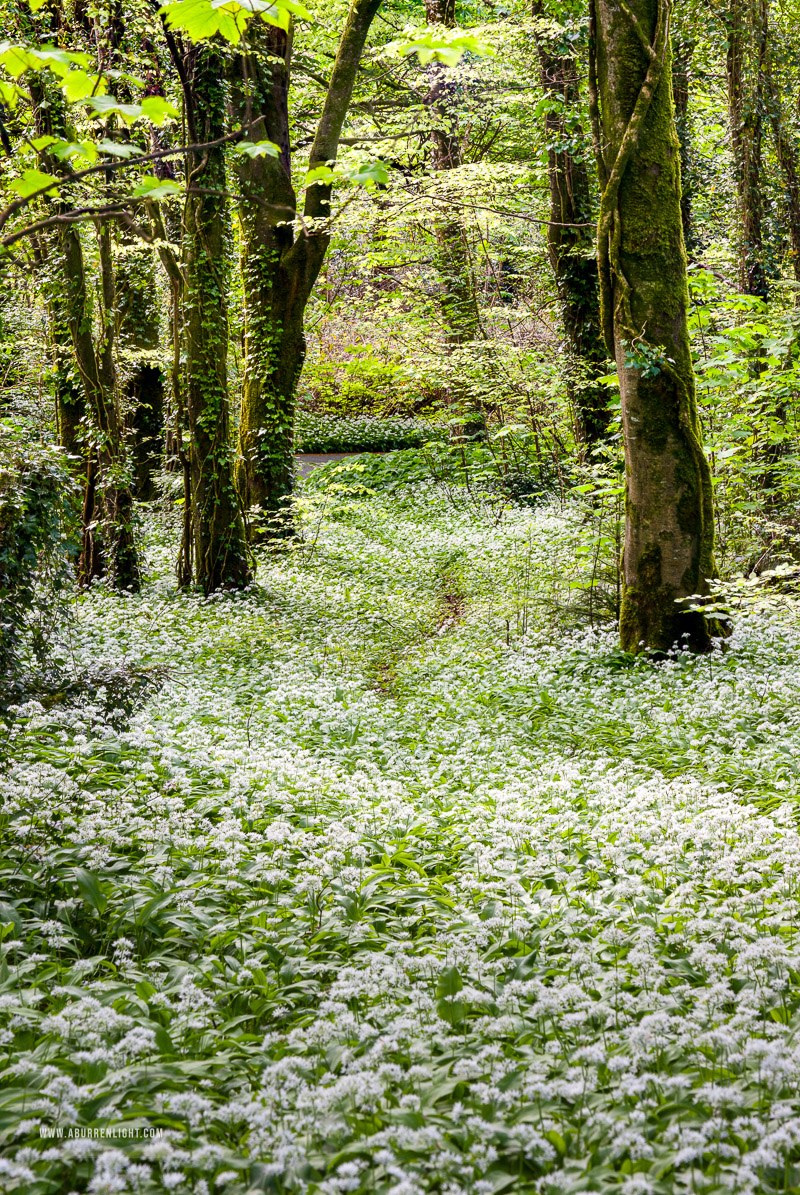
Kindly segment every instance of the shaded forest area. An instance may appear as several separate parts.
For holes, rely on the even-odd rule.
[[[48,1195],[115,1192],[374,1194],[800,1192],[800,950],[797,945],[800,745],[800,8],[791,0],[176,0],[0,0],[0,728],[0,1190]]]

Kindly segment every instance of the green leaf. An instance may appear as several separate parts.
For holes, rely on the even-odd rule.
[[[58,194],[57,189],[61,180],[54,176],[35,169],[26,169],[21,177],[11,180],[7,186],[20,197],[26,198],[49,187],[51,194]]]
[[[138,147],[129,143],[120,143],[104,139],[96,143],[96,148],[98,152],[109,156],[114,156],[122,158],[127,158],[141,153]]]
[[[441,973],[436,990],[436,995],[439,999],[450,996],[454,996],[463,989],[463,983],[458,969],[454,966],[450,966]]]
[[[143,177],[133,191],[133,197],[159,200],[181,194],[181,186],[170,180],[162,180],[153,175],[148,175]]]
[[[160,96],[149,96],[142,99],[141,106],[142,115],[156,125],[162,125],[168,118],[177,119],[180,114],[176,107]]]
[[[233,44],[238,44],[245,32],[249,21],[257,18],[288,31],[291,17],[310,18],[309,13],[298,0],[177,0],[161,9],[169,28],[181,30],[195,42],[207,40],[218,34]]]
[[[456,30],[445,30],[438,28],[421,32],[411,29],[405,31],[409,36],[387,44],[383,52],[387,56],[407,56],[416,53],[421,65],[426,65],[432,62],[440,62],[449,67],[457,65],[464,53],[469,52],[479,57],[493,57],[496,51],[473,34]]]
[[[106,89],[102,77],[96,74],[93,76],[82,70],[71,70],[63,78],[62,87],[66,100],[70,103],[77,102],[90,96],[103,94]]]
[[[280,153],[280,147],[271,141],[266,140],[257,142],[244,141],[236,143],[233,147],[234,152],[242,153],[252,158],[257,158],[263,156],[269,156],[277,158]]]
[[[96,876],[90,873],[83,868],[76,867],[74,872],[75,880],[83,898],[89,906],[93,908],[99,913],[103,913],[107,905],[107,899]]]

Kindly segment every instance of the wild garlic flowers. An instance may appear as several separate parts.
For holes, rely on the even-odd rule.
[[[800,629],[742,621],[725,653],[627,666],[608,631],[547,635],[554,568],[580,527],[555,511],[521,512],[492,529],[434,504],[423,512],[375,497],[323,521],[314,550],[263,561],[257,590],[213,603],[174,594],[154,527],[150,555],[157,579],[136,599],[96,592],[82,600],[69,647],[77,661],[170,665],[166,683],[121,726],[98,695],[80,707],[20,708],[0,789],[5,823],[0,1018],[4,1082],[0,1190],[215,1193],[282,1192],[490,1195],[495,1192],[778,1192],[800,1187],[800,940],[800,840],[796,810],[800,709]],[[541,603],[527,638],[507,642],[506,623],[519,600],[517,561],[526,554]],[[461,604],[454,610],[441,578],[457,578]]]

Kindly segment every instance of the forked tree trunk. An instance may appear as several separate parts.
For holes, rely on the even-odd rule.
[[[536,33],[542,88],[553,105],[546,111],[545,128],[548,145],[548,170],[551,202],[548,229],[548,249],[561,307],[567,354],[566,382],[575,417],[578,440],[591,447],[604,439],[608,426],[608,391],[597,381],[606,371],[607,356],[601,328],[591,184],[586,160],[569,149],[581,130],[566,124],[580,105],[577,64],[573,56],[564,50],[550,31],[541,28]],[[533,16],[540,17],[545,14],[544,0],[533,0]]]
[[[729,0],[727,19],[727,53],[726,60],[730,121],[739,223],[739,283],[743,292],[766,299],[769,291],[764,259],[763,236],[762,149],[763,133],[764,75],[767,47],[767,15],[766,0]]]
[[[228,400],[227,361],[228,333],[227,309],[225,179],[224,147],[220,145],[187,154],[186,254],[186,282],[184,324],[186,340],[187,414],[190,437],[195,576],[204,592],[244,587],[250,579],[242,517],[234,487]],[[194,105],[193,122],[198,136],[207,143],[224,135],[225,97],[224,60],[219,51],[208,45],[194,48],[190,56],[188,73]]]
[[[714,531],[711,478],[702,448],[687,324],[688,296],[686,260],[681,221],[680,159],[671,88],[668,0],[632,0],[624,8],[615,0],[592,0],[591,109],[603,193],[598,228],[598,252],[604,332],[609,350],[616,357],[620,379],[625,443],[627,494],[620,633],[623,650],[635,653],[645,647],[662,653],[683,639],[695,650],[708,649],[712,630],[701,613],[687,609],[689,595],[705,593],[715,572],[713,554]]]
[[[235,122],[264,118],[251,135],[252,140],[270,139],[281,147],[280,158],[245,158],[236,166],[240,191],[241,249],[246,318],[246,366],[239,434],[238,484],[240,495],[252,518],[250,528],[254,534],[262,528],[262,519],[282,510],[293,486],[293,443],[296,390],[305,354],[304,311],[330,244],[330,184],[322,183],[307,187],[301,229],[295,234],[296,198],[290,175],[288,132],[288,45],[279,33],[260,34],[253,30],[254,49],[239,58],[232,96]],[[334,164],[366,37],[383,0],[353,0],[342,36],[309,160],[310,169]],[[264,60],[264,36],[273,61]]]

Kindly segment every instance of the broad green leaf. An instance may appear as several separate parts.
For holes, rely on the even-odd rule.
[[[162,180],[153,175],[148,175],[143,177],[133,191],[133,197],[159,200],[181,194],[181,186],[170,180]]]
[[[97,152],[110,156],[126,158],[138,155],[141,151],[138,147],[129,143],[120,143],[106,139],[96,142]]]
[[[218,34],[233,44],[237,44],[245,33],[247,25],[251,20],[258,18],[268,23],[287,30],[292,17],[309,18],[309,13],[298,0],[222,0],[177,0],[161,9],[169,26],[184,32],[194,41],[204,41]]]
[[[144,98],[141,103],[142,115],[156,125],[160,125],[170,118],[177,119],[180,114],[176,107],[160,96],[150,96]]]
[[[13,179],[8,183],[9,188],[22,198],[26,198],[46,188],[50,188],[50,194],[56,194],[60,180],[54,176],[35,169],[26,169],[19,178]]]
[[[82,70],[71,70],[63,78],[62,88],[67,102],[74,103],[89,96],[103,94],[107,88],[101,76],[95,75],[93,76]]]
[[[23,94],[22,90],[14,84],[12,84],[0,79],[0,102],[4,103],[13,112],[16,108],[20,98]]]
[[[278,157],[280,153],[280,147],[271,141],[266,140],[253,143],[248,141],[237,142],[232,148],[236,152],[242,153],[252,158],[264,156]]]
[[[83,868],[76,867],[74,873],[76,882],[84,900],[99,913],[103,913],[107,905],[107,898],[104,893],[97,877]]]

